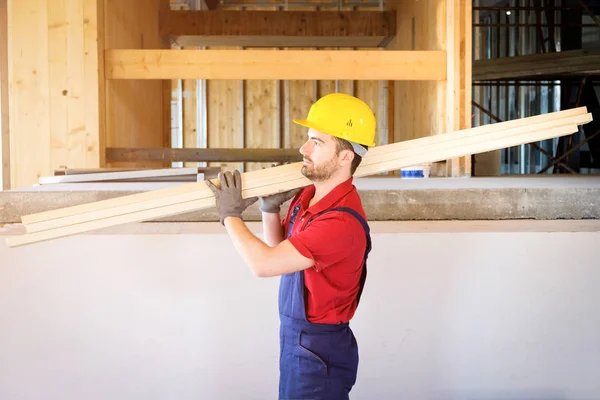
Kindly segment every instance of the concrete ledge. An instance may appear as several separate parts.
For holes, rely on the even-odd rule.
[[[399,220],[403,221],[450,220],[493,220],[516,219],[551,220],[560,219],[600,219],[600,176],[576,176],[570,177],[536,176],[532,177],[465,178],[437,178],[418,180],[406,180],[391,178],[368,178],[355,180],[369,220],[374,221]],[[145,184],[52,185],[5,192],[0,192],[0,223],[20,223],[23,215],[138,193],[180,183],[151,185]],[[162,222],[208,222],[217,221],[218,217],[215,209],[207,209],[156,220]],[[256,204],[248,209],[243,218],[249,221],[258,221],[261,217]]]
[[[488,220],[484,221],[370,221],[369,223],[372,235],[385,234],[409,234],[478,233],[562,233],[566,232],[575,233],[600,233],[600,220]],[[227,235],[225,228],[218,222],[149,222],[138,224],[127,224],[83,233],[83,235],[222,235]],[[25,226],[18,224],[10,224],[0,228],[0,238],[26,233]],[[261,222],[251,221],[246,224],[253,233],[260,236],[263,232]]]

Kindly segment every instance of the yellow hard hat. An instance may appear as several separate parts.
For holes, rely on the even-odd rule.
[[[294,119],[293,122],[306,127],[352,142],[371,147],[375,146],[376,120],[374,114],[369,106],[363,101],[353,96],[340,93],[333,93],[322,97],[311,106],[307,118],[303,120]]]

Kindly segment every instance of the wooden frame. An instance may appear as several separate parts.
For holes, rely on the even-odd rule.
[[[575,109],[515,120],[377,147],[371,149],[356,172],[355,177],[367,176],[425,162],[432,162],[464,156],[562,136],[576,132],[579,125],[590,122],[593,118],[584,106]],[[30,215],[21,217],[28,234],[7,238],[8,247],[13,247],[67,236],[102,228],[135,222],[139,222],[215,206],[215,198],[204,182],[180,186]],[[262,196],[309,185],[310,181],[300,173],[302,162],[242,174],[244,197]]]
[[[298,80],[431,80],[444,81],[447,76],[445,51],[357,50],[255,50],[251,51],[239,50],[157,50],[132,49],[114,49],[105,51],[105,78],[110,80],[135,79],[143,80],[152,79],[265,79]]]
[[[52,0],[40,0],[42,4],[11,0],[9,32],[10,67],[11,109],[12,188],[34,185],[38,178],[61,166],[72,168],[123,167],[105,159],[106,148],[170,148],[171,79],[208,79],[214,91],[223,88],[224,93],[215,104],[230,104],[233,96],[251,100],[250,92],[266,87],[270,95],[280,88],[298,100],[293,113],[306,114],[308,100],[330,90],[332,82],[353,81],[351,91],[361,97],[372,101],[374,96],[364,83],[368,81],[394,82],[395,97],[390,115],[394,120],[393,142],[462,129],[468,126],[470,81],[469,65],[470,37],[470,2],[465,0],[389,2],[385,11],[357,11],[321,14],[316,1],[305,10],[313,22],[313,37],[342,34],[341,26],[358,31],[356,21],[330,28],[318,20],[319,16],[352,16],[369,15],[364,23],[365,35],[379,30],[373,25],[395,14],[395,35],[385,49],[355,50],[215,50],[181,50],[170,48],[169,39],[192,28],[172,26],[161,34],[161,16],[205,16],[209,14],[169,14],[169,0],[75,0],[50,6]],[[449,177],[470,175],[469,156],[447,162]],[[230,119],[239,118],[244,129],[253,125],[225,106],[208,117],[213,137],[222,132],[211,127],[226,114],[235,114]],[[209,147],[235,147],[234,139],[219,137]],[[229,15],[237,18],[256,15],[248,9],[211,15]],[[138,168],[168,168],[168,163],[136,162]],[[275,36],[288,33],[262,23],[259,30]],[[284,134],[276,137],[275,127],[268,132],[269,146],[277,146]],[[243,133],[241,147],[256,146],[256,134],[247,142]],[[279,86],[270,82],[288,79],[301,81]],[[258,21],[244,28],[242,36],[257,28]],[[255,108],[251,122],[263,118]],[[240,90],[234,80],[253,80],[257,82],[242,82]],[[297,137],[298,130],[283,127]],[[316,82],[311,93],[309,79]],[[264,113],[270,122],[274,113]],[[288,14],[271,11],[273,16]]]

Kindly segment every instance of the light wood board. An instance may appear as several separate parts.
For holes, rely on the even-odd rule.
[[[446,80],[446,51],[418,51],[336,50],[259,50],[252,51],[238,50],[158,50],[136,49],[112,49],[105,52],[105,68],[106,78],[112,80],[177,79],[286,79],[309,80],[334,79],[367,80]]]
[[[436,161],[566,135],[577,131],[577,126],[591,121],[591,114],[586,113],[585,107],[501,123],[374,148],[364,160],[356,173],[356,177],[367,176],[419,163]],[[66,236],[125,223],[144,221],[214,206],[214,197],[204,182],[193,184],[151,192],[43,213],[45,219],[38,218],[35,224],[30,221],[37,215],[24,219],[28,231],[26,235],[11,237],[6,242],[12,247]],[[301,163],[297,163],[243,174],[244,197],[260,196],[305,186],[311,183],[300,173]]]

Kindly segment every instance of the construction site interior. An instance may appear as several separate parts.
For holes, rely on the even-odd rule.
[[[193,185],[237,169],[248,177],[249,193],[269,193],[298,186],[295,169],[308,130],[292,121],[305,118],[314,101],[330,93],[352,94],[369,104],[377,120],[376,145],[354,180],[368,217],[373,242],[367,285],[352,325],[362,356],[352,399],[592,400],[600,398],[600,252],[600,0],[0,0],[0,399],[268,399],[277,397],[279,346],[277,298],[279,279],[256,278],[234,249],[210,196]],[[261,213],[256,203],[243,214],[252,232],[262,237]]]

